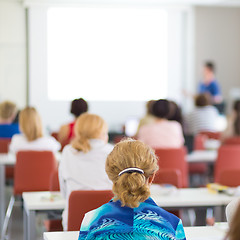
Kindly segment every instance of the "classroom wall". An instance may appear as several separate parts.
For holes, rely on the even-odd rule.
[[[26,102],[26,49],[25,26],[25,10],[20,2],[21,1],[5,0],[6,1],[1,0],[0,3],[0,100],[4,100],[8,99],[16,102],[19,107],[25,106]]]
[[[205,60],[213,60],[216,64],[216,75],[221,87],[224,98],[228,103],[228,111],[231,106],[232,97],[237,97],[238,93],[233,93],[232,88],[240,88],[240,66],[239,68],[240,60],[240,8],[234,7],[196,7],[195,12],[195,67],[196,85],[201,76],[202,64]]]

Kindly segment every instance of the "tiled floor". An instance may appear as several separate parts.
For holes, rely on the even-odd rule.
[[[20,202],[19,200],[15,202],[13,210],[12,215],[9,222],[8,233],[7,239],[10,240],[23,240],[23,210],[21,200]],[[44,230],[43,221],[46,216],[45,214],[39,214],[37,215],[36,224],[36,229],[37,235],[36,240],[43,240],[43,234]],[[7,197],[6,202],[8,204],[11,194],[12,190],[11,186],[6,188],[7,194],[6,193]]]

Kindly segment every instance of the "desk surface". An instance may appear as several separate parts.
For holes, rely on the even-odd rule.
[[[184,227],[186,238],[192,240],[210,240],[208,239],[215,240],[222,240],[226,234],[227,228],[225,223],[225,227],[214,226],[212,227],[205,226],[201,227]],[[45,232],[43,236],[44,236],[44,240],[77,240],[78,238],[79,232],[77,231],[70,231],[68,232]]]
[[[223,206],[227,205],[230,201],[237,197],[230,196],[223,194],[217,194],[211,193],[205,188],[198,188],[178,189],[171,194],[166,195],[162,194],[158,186],[154,186],[151,190],[151,196],[158,206],[163,207],[186,207],[209,206]],[[65,206],[65,201],[61,196],[60,192],[26,192],[22,194],[24,202],[25,207],[29,210],[55,210],[57,209],[62,210]]]
[[[195,162],[199,162],[214,163],[216,161],[217,157],[217,150],[196,150],[198,151],[193,151],[193,152],[187,155],[187,162],[193,163]]]

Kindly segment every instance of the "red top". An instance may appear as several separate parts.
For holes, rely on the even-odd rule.
[[[75,121],[70,123],[69,124],[69,134],[67,139],[70,140],[74,137],[74,129]]]

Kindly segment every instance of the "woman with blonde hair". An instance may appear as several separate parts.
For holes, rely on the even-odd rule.
[[[47,151],[51,151],[56,152],[61,149],[59,148],[61,147],[60,143],[56,141],[53,137],[49,136],[43,136],[43,132],[41,119],[39,114],[38,113],[35,108],[31,107],[26,107],[20,112],[19,119],[20,131],[21,129],[22,134],[18,134],[14,135],[11,142],[9,147],[10,151],[15,152],[17,152],[21,150],[26,150]]]
[[[103,205],[98,209],[88,212],[85,216],[82,223],[79,236],[79,240],[84,239],[136,239],[140,240],[147,239],[159,239],[172,240],[177,239],[181,240],[186,239],[181,219],[157,206],[155,202],[150,197],[150,186],[158,169],[158,160],[152,149],[147,145],[140,141],[130,140],[126,140],[117,144],[109,155],[106,161],[106,171],[110,180],[114,183],[112,190],[114,194],[114,198],[110,202]]]
[[[63,196],[67,200],[66,203],[68,203],[68,199],[72,190],[111,190],[112,185],[105,172],[105,162],[108,154],[112,151],[113,147],[112,145],[108,144],[108,128],[106,123],[100,116],[93,114],[85,113],[77,118],[74,129],[75,133],[75,137],[72,142],[63,149],[62,158],[59,168],[59,175],[60,189]],[[62,217],[63,230],[67,230],[68,204],[66,204]]]

